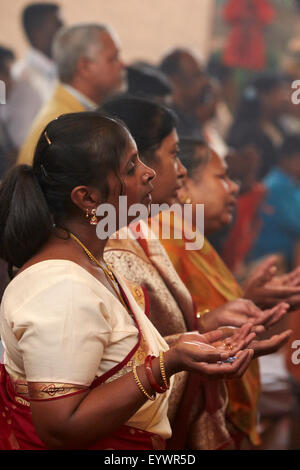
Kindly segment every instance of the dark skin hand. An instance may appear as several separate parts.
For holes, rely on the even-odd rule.
[[[269,257],[258,266],[250,276],[244,287],[244,298],[250,299],[257,305],[263,308],[272,307],[280,302],[286,302],[291,306],[290,310],[294,310],[300,306],[300,268],[297,268],[289,273],[280,276],[276,276],[277,269],[276,265],[277,259],[276,255]]]
[[[280,276],[275,276],[270,282],[270,284],[275,285],[280,284],[284,286],[286,285],[292,287],[299,287],[300,285],[300,267],[297,267],[292,271],[286,274],[284,274]]]
[[[197,332],[190,332],[185,334],[184,336],[186,339],[191,338],[195,338],[201,345],[205,344],[209,345],[210,350],[212,346],[217,349],[226,353],[230,352],[230,356],[234,356],[240,350],[247,348],[257,335],[252,331],[253,327],[251,323],[246,323],[241,328],[223,329],[214,330],[204,334],[200,334]]]
[[[240,335],[243,328],[236,330],[235,326],[240,326],[240,321],[248,321],[247,326],[250,325],[250,330],[246,333],[254,332],[258,335],[266,332],[271,327],[279,322],[284,316],[288,310],[289,305],[285,303],[281,303],[270,309],[264,311],[254,308],[252,302],[246,302],[239,300],[225,304],[228,312],[226,318],[223,312],[222,318],[225,325],[225,318],[232,323],[227,323],[228,327],[218,327],[228,337],[235,338],[237,334]],[[270,354],[278,350],[287,342],[291,335],[291,330],[285,330],[280,334],[276,334],[266,339],[260,339],[259,336],[249,343],[248,344],[250,348],[254,350],[254,358],[261,356]],[[223,345],[228,344],[228,339],[222,343],[215,343],[220,347]],[[254,313],[253,317],[248,318],[247,313]],[[244,307],[244,316],[240,313]],[[208,318],[211,313],[215,314],[216,311],[209,313]],[[235,314],[235,310],[237,307],[237,314]]]
[[[293,331],[289,329],[277,334],[273,334],[269,337],[260,339],[259,335],[248,344],[249,348],[253,349],[254,353],[253,359],[265,355],[271,354],[279,350],[283,345],[287,343]],[[227,336],[227,340],[224,341],[225,344],[228,343],[230,336],[233,337],[235,334],[235,328],[220,328]]]
[[[52,449],[69,449],[86,448],[102,438],[112,433],[123,424],[145,403],[146,399],[137,386],[132,373],[129,373],[112,382],[63,399],[31,403],[33,421],[38,434],[48,447]],[[234,353],[238,358],[231,364],[217,364],[217,362],[225,360],[232,354],[232,350],[217,349],[210,345],[211,333],[207,336],[198,334],[194,336],[188,335],[188,342],[185,334],[165,355],[166,372],[168,377],[181,370],[192,370],[202,375],[204,379],[211,378],[216,379],[225,377],[229,379],[240,376],[246,370],[253,356],[253,351],[243,350],[249,343],[249,332],[246,336],[243,329],[244,337],[239,338],[239,344],[234,346]],[[31,259],[20,271],[31,265],[46,259],[66,259],[71,260],[80,265],[91,273],[116,296],[101,270],[92,264],[78,245],[65,238],[52,237],[37,256]],[[138,366],[137,372],[140,379],[147,391],[152,394],[143,366]],[[154,373],[158,383],[162,384],[158,358],[152,361]],[[92,239],[87,243],[95,252],[100,240],[96,239],[94,250]],[[81,239],[85,241],[85,233],[81,230]],[[72,227],[72,231],[77,233],[77,227]],[[213,338],[221,337],[219,332]]]
[[[237,300],[229,302],[211,311],[200,318],[199,325],[199,331],[208,331],[225,326],[232,326],[239,327],[248,322],[252,323],[253,329],[256,333],[260,333],[272,324],[278,322],[285,314],[289,308],[289,304],[283,302],[270,309],[263,311],[261,310],[251,301],[243,299],[237,299]]]
[[[32,418],[35,428],[40,437],[50,449],[85,449],[102,438],[111,434],[133,416],[147,400],[135,382],[133,373],[129,372],[109,383],[103,384],[93,389],[87,388],[82,392],[62,399],[45,401],[31,401]],[[248,367],[253,356],[253,349],[244,349],[254,339],[249,326],[238,332],[231,344],[231,348],[214,347],[213,343],[223,337],[223,333],[211,332],[207,335],[194,334],[182,335],[173,347],[164,353],[166,375],[169,379],[173,374],[184,370],[196,372],[205,379],[225,377],[229,379],[241,376]],[[103,253],[106,241],[98,239],[95,229],[84,219],[86,212],[98,207],[102,201],[102,195],[97,188],[88,186],[78,186],[73,189],[70,195],[74,210],[64,222],[70,232],[74,233],[89,249],[100,263],[103,259]],[[99,267],[92,263],[78,244],[55,229],[53,234],[37,254],[32,257],[19,272],[34,264],[45,260],[62,259],[72,261],[88,271],[118,299],[118,296]],[[126,184],[126,191],[133,201],[143,201],[151,189],[152,171],[136,158],[136,147],[133,141],[129,141],[129,149],[121,163],[120,175]],[[104,200],[118,207],[118,199],[120,192],[120,181],[113,173],[108,175],[109,197]],[[139,379],[149,394],[153,394],[147,378],[144,366],[140,365],[136,368]],[[152,360],[153,373],[158,384],[163,385],[158,357]],[[233,354],[237,357],[233,363],[222,363]],[[135,171],[131,177],[127,170],[134,164]],[[29,381],[29,394],[32,385]]]
[[[40,437],[50,449],[83,449],[100,439],[112,433],[129,419],[147,400],[138,388],[131,372],[127,374],[112,382],[64,399],[38,402],[31,402],[33,422]],[[215,379],[226,377],[227,379],[240,377],[248,367],[253,356],[253,349],[238,350],[239,346],[248,344],[250,337],[247,333],[250,327],[241,334],[246,338],[237,344],[233,342],[231,351],[226,351],[214,347],[210,343],[222,337],[224,333],[220,332],[210,332],[207,336],[196,333],[181,336],[175,346],[164,354],[166,374],[168,378],[182,370],[197,372],[205,378]],[[148,393],[152,393],[143,366],[138,366],[137,373]],[[158,357],[152,361],[153,373],[158,383],[162,385]],[[236,356],[236,360],[231,364],[217,363],[227,359],[233,352]]]
[[[33,421],[38,434],[48,447],[52,449],[83,449],[115,431],[118,427],[127,422],[130,418],[147,400],[138,388],[131,372],[122,377],[112,382],[64,399],[31,403]],[[235,331],[235,337],[231,339],[231,349],[217,343],[224,340],[225,333],[220,331],[216,332],[212,331],[202,335],[196,333],[183,335],[171,349],[165,353],[166,372],[168,377],[182,370],[186,370],[199,373],[205,380],[210,379],[215,380],[236,378],[241,377],[249,365],[254,355],[253,349],[245,349],[254,339],[254,335],[250,331],[255,321],[258,325],[260,321],[271,322],[277,312],[262,312],[250,302],[241,299],[235,307],[238,312],[242,303],[245,309],[244,320],[252,319],[251,325],[245,325],[241,331]],[[90,263],[79,247],[68,240],[59,239],[55,238],[49,241],[49,245],[44,248],[43,253],[33,259],[31,263],[53,258],[70,259],[84,267],[101,282],[110,288],[101,271]],[[143,366],[138,366],[137,371],[140,379],[148,393],[152,394]],[[158,383],[162,385],[158,358],[152,361],[154,374]],[[233,363],[218,364],[233,355],[237,357]]]
[[[280,334],[272,335],[269,339],[261,340],[255,340],[250,343],[250,347],[254,350],[254,358],[266,355],[271,354],[279,350],[283,345],[287,343],[293,331],[289,329],[285,331]]]

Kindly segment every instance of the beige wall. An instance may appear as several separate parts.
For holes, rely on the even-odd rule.
[[[61,5],[66,24],[83,21],[96,21],[108,23],[117,31],[122,42],[123,58],[127,61],[138,59],[143,59],[156,62],[167,49],[180,45],[193,47],[206,56],[209,48],[214,10],[214,0],[54,0]],[[20,57],[26,48],[26,43],[20,25],[20,12],[24,6],[32,2],[23,0],[0,0],[0,43],[13,48]]]

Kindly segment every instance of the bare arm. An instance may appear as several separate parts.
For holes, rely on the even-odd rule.
[[[36,401],[31,403],[33,422],[40,437],[51,449],[68,449],[85,448],[100,439],[112,433],[123,424],[146,402],[146,398],[137,387],[132,373],[128,373],[122,377],[108,384],[98,386],[94,389],[62,399],[46,401]],[[146,380],[144,368],[140,366],[137,370],[139,377],[149,394],[153,394]]]
[[[66,398],[58,400],[35,402],[31,403],[33,421],[39,436],[50,449],[83,449],[100,439],[112,433],[129,419],[147,400],[137,386],[131,372],[108,384],[99,386],[92,390]],[[205,335],[190,334],[183,335],[176,345],[164,354],[167,378],[182,370],[191,370],[196,371],[208,378],[236,377],[242,375],[248,366],[253,355],[253,350],[239,351],[241,344],[237,345],[235,350],[228,352],[222,351],[202,342]],[[136,369],[141,382],[149,394],[153,393],[147,379],[143,365]],[[159,384],[162,385],[159,363],[159,359],[155,358],[152,362],[154,376]],[[217,362],[227,359],[233,352],[238,358],[231,364],[217,364]]]

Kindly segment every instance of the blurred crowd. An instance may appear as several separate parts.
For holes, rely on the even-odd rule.
[[[176,113],[178,138],[184,143],[188,139],[206,142],[221,158],[226,166],[226,173],[235,183],[231,190],[232,221],[207,237],[238,281],[242,284],[256,266],[270,255],[276,255],[277,272],[283,275],[300,265],[300,105],[292,104],[292,82],[298,79],[297,67],[252,73],[242,87],[237,83],[234,68],[224,64],[222,53],[213,53],[205,63],[199,53],[183,46],[163,53],[157,64],[140,61],[125,65],[122,59],[121,44],[116,32],[108,25],[94,23],[65,26],[60,6],[54,3],[35,3],[26,7],[22,14],[23,27],[28,43],[28,50],[21,60],[15,60],[15,53],[7,44],[0,45],[0,79],[6,83],[6,105],[0,105],[0,180],[15,163],[31,163],[38,138],[49,121],[64,113],[96,110],[108,100],[117,95],[143,97],[165,105]],[[300,447],[300,431],[293,420],[294,401],[299,394],[300,372],[281,351],[261,361],[263,388],[261,404],[261,432],[264,437],[263,448],[279,448]],[[294,332],[287,348],[290,352],[292,340],[300,339],[300,322],[295,313],[288,318]],[[7,281],[4,262],[0,274],[0,289],[2,293]],[[278,327],[278,331],[283,331],[287,323]]]

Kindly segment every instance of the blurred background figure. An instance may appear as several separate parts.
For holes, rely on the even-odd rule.
[[[264,183],[258,180],[261,162],[261,155],[258,147],[254,144],[256,135],[253,136],[249,131],[247,138],[236,139],[235,144],[235,150],[230,153],[226,160],[228,167],[228,173],[231,179],[239,182],[239,191],[234,218],[230,231],[225,235],[225,240],[221,240],[221,256],[235,276],[241,280],[247,275],[245,268],[246,258],[258,235],[261,225],[261,219],[258,213],[266,191]]]
[[[254,70],[260,70],[266,66],[266,48],[264,36],[264,28],[274,20],[275,13],[275,9],[268,0],[228,0],[223,11],[224,20],[229,24],[231,30],[225,45],[223,60],[226,65],[237,67],[242,67]]]
[[[156,67],[151,64],[143,62],[136,62],[127,67],[127,91],[130,95],[153,100],[165,104],[171,104],[172,96],[172,87],[166,75]]]
[[[175,49],[165,56],[161,61],[160,68],[168,77],[172,86],[172,102],[171,107],[175,112],[179,119],[178,131],[179,135],[184,137],[205,138],[215,150],[222,156],[226,156],[228,152],[228,148],[224,140],[216,127],[212,122],[216,117],[218,107],[220,100],[220,87],[216,80],[209,76],[205,69],[204,63],[198,54],[188,49]]]
[[[222,63],[222,58],[220,57],[220,53],[216,52],[209,57],[206,69],[209,76],[213,78],[219,87],[219,99],[216,111],[216,116],[212,118],[211,123],[216,129],[223,139],[225,139],[233,122],[233,118],[232,114],[234,111],[238,97],[238,93],[236,84],[234,78],[233,68],[229,67]]]
[[[93,110],[107,98],[121,91],[124,86],[125,74],[124,65],[120,57],[120,48],[119,41],[116,35],[107,25],[89,23],[87,24],[79,24],[64,28],[56,36],[53,46],[53,56],[57,66],[59,82],[51,98],[44,106],[36,118],[20,153],[18,162],[31,164],[35,147],[43,128],[52,120],[62,114],[82,111]]]
[[[265,73],[259,75],[249,83],[243,91],[235,114],[234,121],[229,133],[227,141],[231,146],[235,147],[245,141],[249,142],[249,134],[251,133],[252,142],[259,150],[261,154],[261,167],[258,176],[259,179],[263,178],[268,172],[277,162],[277,152],[284,139],[284,131],[279,120],[286,111],[288,104],[288,98],[286,82],[281,75],[272,73]]]
[[[233,115],[233,122],[226,139],[228,145],[236,151],[228,156],[229,175],[234,179],[238,179],[241,186],[237,204],[236,217],[230,230],[223,238],[217,247],[233,272],[237,275],[242,277],[248,273],[243,273],[249,252],[258,235],[261,225],[260,208],[266,189],[263,179],[277,164],[279,151],[284,139],[289,133],[283,122],[283,117],[287,117],[289,110],[288,82],[285,75],[269,71],[257,74],[243,89],[235,111]]]
[[[4,103],[0,105],[0,180],[2,179],[3,175],[7,169],[14,161],[16,157],[16,152],[12,140],[9,135],[7,127],[6,112],[6,106]],[[11,74],[11,69],[14,59],[14,55],[13,51],[5,47],[0,46],[0,79],[5,85],[5,100],[9,99],[13,86],[13,82]]]
[[[196,115],[196,110],[197,102],[201,93],[204,92],[205,87],[208,83],[208,78],[206,74],[200,57],[196,56],[190,49],[179,48],[171,51],[163,57],[160,63],[160,69],[168,78],[172,86],[172,108],[176,113],[179,119],[178,130],[179,135],[198,137],[202,137],[202,133],[201,126]]]
[[[299,260],[296,255],[296,251],[300,238],[300,134],[292,136],[288,136],[284,141],[278,153],[278,164],[271,169],[264,180],[266,191],[266,195],[261,207],[260,212],[262,225],[256,241],[249,254],[249,259],[257,259],[272,253],[278,253],[283,257],[286,270],[292,269]]]
[[[16,148],[20,148],[24,141],[35,117],[45,102],[49,100],[54,88],[56,79],[56,67],[52,57],[52,45],[54,37],[63,24],[60,15],[59,5],[52,3],[34,3],[27,6],[22,13],[22,22],[25,35],[30,47],[24,58],[16,63],[13,69],[13,76],[16,82],[11,96],[9,102],[7,112],[7,123],[10,136]]]

